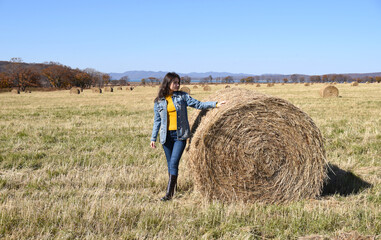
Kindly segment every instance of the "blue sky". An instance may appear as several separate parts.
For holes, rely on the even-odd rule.
[[[306,74],[381,72],[381,0],[375,0],[338,0],[302,1],[290,0],[286,1],[224,0],[153,1],[73,0],[58,1],[46,0],[0,0],[0,60],[9,60],[13,57],[20,57],[26,62],[36,62],[55,61],[74,68],[92,68],[106,73],[136,70],[159,71],[174,71],[182,73],[215,71],[222,72],[261,74],[268,73],[291,74],[295,73]]]

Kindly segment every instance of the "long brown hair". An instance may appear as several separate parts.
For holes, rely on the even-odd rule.
[[[177,78],[179,81],[179,85],[180,83],[180,78],[178,74],[174,72],[168,72],[165,76],[160,86],[158,94],[154,101],[155,102],[157,102],[159,99],[164,98],[169,94],[170,88],[171,83]]]

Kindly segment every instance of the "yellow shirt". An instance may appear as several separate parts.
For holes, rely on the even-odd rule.
[[[168,130],[177,130],[177,116],[176,109],[173,102],[172,97],[172,95],[170,95],[166,97],[167,103],[167,112],[168,126]]]

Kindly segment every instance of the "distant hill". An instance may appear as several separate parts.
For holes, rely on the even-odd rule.
[[[153,77],[161,79],[165,76],[167,72],[160,71],[156,72],[152,71],[127,71],[123,73],[109,73],[112,79],[118,80],[122,77],[124,76],[128,76],[130,80],[139,80],[144,78]],[[189,73],[178,73],[181,77],[185,76],[189,76],[193,79],[199,79],[211,76],[214,78],[218,77],[222,77],[231,76],[235,79],[239,79],[244,78],[250,76],[254,76],[254,74],[241,73],[219,72],[205,72],[201,73],[195,72],[191,72]],[[286,75],[274,74],[265,74],[261,76],[272,77],[276,77],[284,76]]]
[[[181,77],[185,76],[189,76],[193,79],[199,79],[211,76],[215,79],[215,78],[220,77],[232,76],[236,80],[238,80],[250,76],[260,76],[260,78],[264,80],[268,79],[275,80],[281,80],[285,78],[290,79],[291,75],[279,74],[264,74],[258,75],[246,73],[241,73],[219,72],[205,72],[201,73],[197,72],[191,72],[189,73],[178,73]],[[139,80],[144,78],[153,77],[161,79],[164,77],[167,72],[159,71],[158,72],[152,71],[128,71],[121,73],[108,73],[112,79],[117,80],[124,76],[128,76],[130,80]],[[381,72],[376,72],[374,73],[336,73],[349,76],[353,78],[374,77],[377,76],[381,76]],[[298,74],[297,73],[298,77],[303,77],[306,79],[308,79],[310,75]],[[326,75],[333,75],[335,74],[330,73]]]

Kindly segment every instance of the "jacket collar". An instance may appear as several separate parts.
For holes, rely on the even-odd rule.
[[[173,91],[173,96],[179,96],[180,95],[180,91],[175,91],[174,93]]]
[[[180,96],[181,94],[181,92],[179,91],[174,91],[173,94],[173,96]],[[159,101],[163,101],[166,99],[164,98],[160,98]]]

